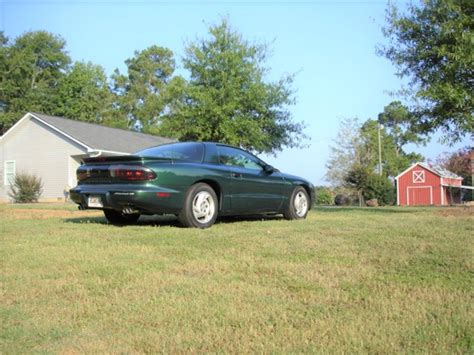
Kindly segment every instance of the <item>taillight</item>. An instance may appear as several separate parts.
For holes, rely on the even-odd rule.
[[[87,179],[89,176],[88,172],[83,170],[78,170],[76,173],[77,180],[80,181]]]
[[[136,181],[140,181],[153,180],[156,178],[156,174],[151,170],[147,168],[140,166],[131,166],[121,165],[119,166],[111,166],[109,170],[110,172],[110,176],[121,180]]]

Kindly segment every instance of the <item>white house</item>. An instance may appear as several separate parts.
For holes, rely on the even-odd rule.
[[[83,122],[35,113],[27,113],[0,138],[0,201],[5,202],[9,201],[10,183],[17,172],[27,172],[40,176],[43,182],[43,192],[40,199],[44,201],[54,201],[64,199],[64,191],[76,185],[76,170],[82,158],[94,156],[126,155],[148,147],[173,142],[171,139]]]

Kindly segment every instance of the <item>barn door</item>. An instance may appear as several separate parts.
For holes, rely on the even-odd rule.
[[[407,205],[413,205],[411,206],[422,205],[432,205],[433,203],[432,188],[431,186],[424,186],[422,187],[408,187],[407,194]]]

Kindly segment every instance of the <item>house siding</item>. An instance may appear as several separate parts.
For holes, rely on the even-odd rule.
[[[10,186],[4,184],[4,162],[11,160],[15,161],[16,173],[21,172],[33,173],[41,177],[43,184],[43,193],[40,198],[44,200],[59,199],[64,198],[64,190],[66,186],[70,186],[71,182],[75,182],[75,179],[71,177],[71,164],[74,165],[71,161],[71,156],[85,154],[87,149],[66,138],[47,126],[33,118],[29,117],[19,126],[7,136],[0,140],[0,168],[1,172],[0,191],[0,200],[5,201],[10,199],[8,195],[10,190]]]

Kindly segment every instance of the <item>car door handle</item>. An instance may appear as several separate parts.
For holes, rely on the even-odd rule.
[[[232,172],[231,175],[232,178],[240,178],[243,176],[241,175],[243,174],[239,173]]]

